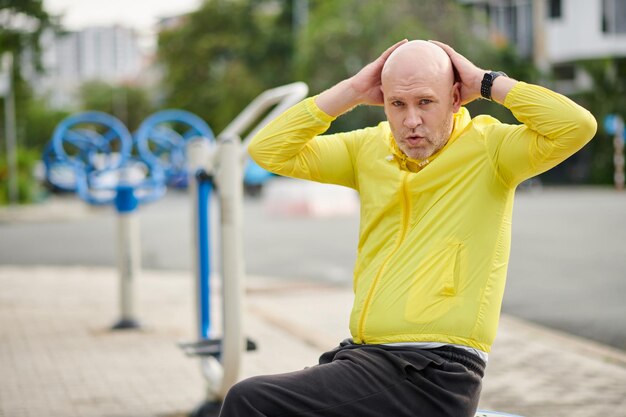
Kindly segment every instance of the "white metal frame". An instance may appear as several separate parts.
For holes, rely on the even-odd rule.
[[[243,327],[244,293],[244,273],[242,231],[243,189],[243,167],[247,154],[247,146],[256,133],[281,113],[304,98],[308,93],[308,86],[300,81],[265,91],[253,100],[217,137],[217,149],[191,141],[188,147],[188,155],[191,175],[201,169],[213,174],[219,190],[220,234],[220,247],[222,275],[223,336],[222,341],[221,362],[211,356],[201,358],[201,369],[208,384],[207,391],[207,401],[212,402],[222,401],[230,387],[238,381],[242,355],[246,348],[246,344]],[[242,142],[241,137],[249,128],[250,130]],[[194,227],[197,227],[198,221],[195,213]],[[193,243],[198,257],[197,242]],[[258,119],[265,114],[267,115],[257,124]],[[192,197],[196,199],[194,190],[192,186]]]

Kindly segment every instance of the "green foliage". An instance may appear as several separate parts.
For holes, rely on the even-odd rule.
[[[13,54],[13,66],[12,81],[15,103],[17,139],[18,147],[31,146],[36,149],[31,153],[37,154],[41,151],[42,145],[49,137],[51,130],[46,132],[50,125],[60,119],[55,113],[46,110],[42,103],[33,100],[33,95],[30,88],[21,76],[21,67],[24,62],[25,58],[30,58],[35,68],[40,69],[40,47],[39,40],[43,31],[49,28],[58,29],[53,17],[45,11],[42,0],[0,0],[0,9],[4,12],[7,19],[0,31],[0,56],[7,51]],[[20,174],[20,194],[28,195],[30,188],[28,178],[25,174]],[[28,159],[31,151],[18,149],[18,157]],[[4,115],[4,99],[0,104],[0,114]],[[28,21],[26,25],[16,26],[15,21]],[[2,190],[6,190],[6,183],[2,181]],[[29,56],[24,55],[25,51],[29,51]],[[3,160],[6,161],[6,155],[2,155]],[[4,129],[3,117],[1,125]]]
[[[626,58],[608,58],[596,60],[581,61],[576,64],[579,68],[583,69],[592,80],[592,89],[576,94],[573,98],[592,111],[598,122],[598,135],[587,147],[587,151],[591,156],[591,178],[592,183],[612,184],[614,169],[613,158],[614,152],[613,137],[606,132],[603,127],[603,121],[608,114],[618,114],[626,121]]]
[[[292,81],[291,61],[292,47],[290,19],[291,13],[291,1],[263,0],[207,0],[199,10],[187,16],[184,23],[175,29],[161,33],[159,40],[159,58],[165,70],[166,102],[168,106],[180,108],[196,113],[207,121],[214,131],[219,132],[256,96],[266,89]]]
[[[92,110],[101,111],[113,115],[122,121],[131,132],[139,127],[140,123],[147,117],[154,112],[154,108],[150,101],[148,92],[143,88],[135,86],[113,86],[101,81],[92,81],[82,85],[79,93],[82,110]]]
[[[39,55],[40,51],[39,38],[45,29],[51,27],[56,27],[53,23],[52,18],[44,9],[43,4],[43,0],[0,0],[0,10],[8,11],[14,16],[21,15],[27,17],[34,25],[24,28],[7,26],[0,29],[0,55],[4,52],[8,51],[13,52],[16,57],[16,65],[19,65],[18,58],[27,47],[34,52],[35,63],[39,65]]]
[[[309,18],[305,27],[299,32],[292,27],[292,0],[208,0],[198,11],[187,16],[181,25],[159,35],[159,58],[165,69],[166,105],[187,109],[203,117],[216,132],[220,131],[257,95],[266,89],[297,80],[308,82],[312,95],[355,73],[393,43],[401,39],[437,39],[450,44],[480,65],[508,71],[514,76],[529,68],[510,48],[496,48],[475,36],[467,29],[473,24],[465,9],[452,0],[397,0],[390,2],[379,0],[344,0],[337,2],[309,0]],[[380,108],[360,107],[347,118],[340,118],[332,127],[336,130],[352,129],[376,123],[385,117]],[[496,108],[506,118],[509,113]]]
[[[418,2],[410,0],[397,0],[393,2],[378,0],[344,0],[340,2],[313,1],[309,24],[298,45],[300,52],[297,65],[297,77],[307,81],[313,93],[321,92],[335,83],[352,75],[394,43],[402,39],[434,39],[447,43],[481,67],[503,70],[511,75],[526,78],[533,68],[519,57],[511,47],[506,46],[496,47],[479,37],[472,34],[471,28],[477,23],[458,2],[450,0],[423,0]],[[375,124],[385,117],[381,108],[361,107],[352,112],[348,118],[340,118],[333,124],[332,129],[339,131]],[[504,121],[513,121],[512,117],[507,110],[487,102],[477,102],[468,107],[472,113],[489,112]]]
[[[17,153],[17,174],[18,196],[18,203],[23,204],[36,202],[41,199],[43,191],[39,183],[34,175],[34,170],[38,160],[40,159],[40,153],[34,150],[23,149],[19,149]],[[9,172],[6,155],[3,154],[0,158],[0,206],[9,204]]]
[[[163,67],[166,104],[195,112],[206,120],[218,134],[256,95],[266,89],[297,80],[305,81],[309,86],[311,94],[315,94],[354,74],[392,44],[402,39],[435,39],[447,43],[482,68],[502,70],[514,78],[541,84],[548,74],[539,74],[530,61],[518,55],[513,46],[504,43],[502,39],[495,43],[485,38],[486,16],[453,0],[344,0],[338,1],[308,0],[309,11],[307,23],[300,28],[293,28],[292,9],[295,0],[206,0],[199,10],[186,16],[183,23],[159,36],[159,60]],[[599,62],[581,63],[600,87],[574,98],[592,111],[599,121],[607,114],[625,108],[626,63],[613,60],[610,64]],[[592,160],[592,180],[605,183],[612,175],[612,145],[610,139],[595,140],[584,149],[582,157]],[[373,125],[384,119],[383,108],[360,106],[347,117],[339,118],[331,127],[332,131],[341,131]],[[506,123],[518,123],[507,109],[492,102],[478,100],[468,105],[471,114],[487,113]]]
[[[43,99],[33,99],[28,102],[24,113],[22,113],[24,117],[23,139],[20,143],[21,146],[30,148],[38,152],[42,152],[45,146],[50,139],[57,124],[62,120],[69,115],[69,111],[57,110],[49,108]]]
[[[23,55],[26,50],[31,52],[30,57],[36,69],[40,69],[40,45],[39,40],[44,30],[57,27],[52,18],[44,9],[42,0],[0,0],[0,10],[7,12],[7,16],[19,16],[28,19],[29,23],[26,27],[14,27],[10,25],[11,21],[20,19],[10,18],[6,25],[0,29],[0,57],[7,51],[13,54],[13,67],[12,82],[15,94],[16,109],[18,113],[28,106],[27,102],[31,97],[31,91],[21,77],[21,68],[23,61]]]
[[[397,0],[392,3],[380,0],[346,0],[339,2],[331,2],[319,0],[312,3],[309,23],[299,45],[301,50],[298,71],[299,77],[309,80],[313,91],[318,92],[339,81],[354,74],[392,44],[404,38],[413,39],[437,39],[461,48],[467,44],[467,17],[454,1],[436,0],[425,0],[418,2],[407,0]]]

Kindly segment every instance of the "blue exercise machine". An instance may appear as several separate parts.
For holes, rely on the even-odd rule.
[[[149,160],[163,167],[168,185],[179,188],[187,187],[189,176],[186,149],[188,141],[197,138],[204,138],[212,142],[215,140],[213,132],[206,122],[196,115],[187,111],[178,109],[168,109],[154,113],[142,122],[135,135],[138,152],[144,160]]]
[[[255,343],[243,336],[243,321],[244,299],[243,281],[244,277],[242,239],[243,188],[246,168],[252,166],[246,148],[252,137],[272,119],[306,96],[309,88],[303,83],[293,83],[264,92],[249,104],[218,136],[215,143],[198,137],[188,141],[186,153],[188,158],[190,192],[195,210],[194,219],[195,250],[197,283],[196,288],[198,341],[179,344],[186,354],[199,358],[203,375],[207,382],[207,394],[205,399],[191,414],[197,417],[217,416],[221,402],[228,390],[238,379],[243,351],[255,349]],[[221,318],[221,335],[217,334],[211,314],[212,300],[217,297],[212,291],[218,279],[221,284],[222,313]],[[260,173],[258,168],[255,181],[262,176],[269,177],[267,173]],[[245,138],[241,139],[242,132],[249,132]],[[265,118],[257,120],[266,113]]]
[[[134,311],[134,282],[140,268],[139,225],[135,213],[139,204],[154,201],[163,196],[166,190],[164,173],[161,167],[150,160],[143,160],[132,155],[133,139],[124,124],[113,116],[101,112],[89,111],[71,115],[60,122],[54,130],[50,144],[46,148],[43,158],[47,168],[46,180],[60,189],[76,192],[80,198],[89,204],[98,206],[113,205],[118,215],[118,269],[120,277],[120,318],[112,329],[131,329],[140,327]],[[55,170],[64,170],[65,174],[58,176],[54,174]]]

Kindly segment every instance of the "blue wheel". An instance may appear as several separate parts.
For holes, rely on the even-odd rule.
[[[135,134],[135,140],[138,151],[141,158],[154,164],[158,164],[162,167],[169,185],[177,187],[186,187],[188,175],[186,151],[186,143],[192,138],[202,137],[214,142],[214,135],[210,127],[200,118],[194,114],[183,110],[173,109],[158,111],[144,120]]]

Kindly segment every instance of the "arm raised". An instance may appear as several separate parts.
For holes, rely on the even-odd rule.
[[[331,116],[336,117],[347,112],[353,108],[361,104],[372,105],[383,105],[383,97],[381,89],[381,73],[385,62],[394,50],[408,41],[405,39],[391,46],[375,60],[360,70],[357,74],[350,78],[342,81],[329,89],[323,92],[316,97],[316,105],[323,111]]]
[[[478,67],[462,55],[457,52],[450,46],[438,41],[430,41],[443,49],[448,55],[460,78],[461,104],[464,105],[476,99],[481,97],[481,83],[484,76],[488,71]],[[497,77],[492,86],[491,93],[492,99],[500,104],[504,104],[505,99],[508,93],[515,85],[517,81],[511,78],[505,77]]]

